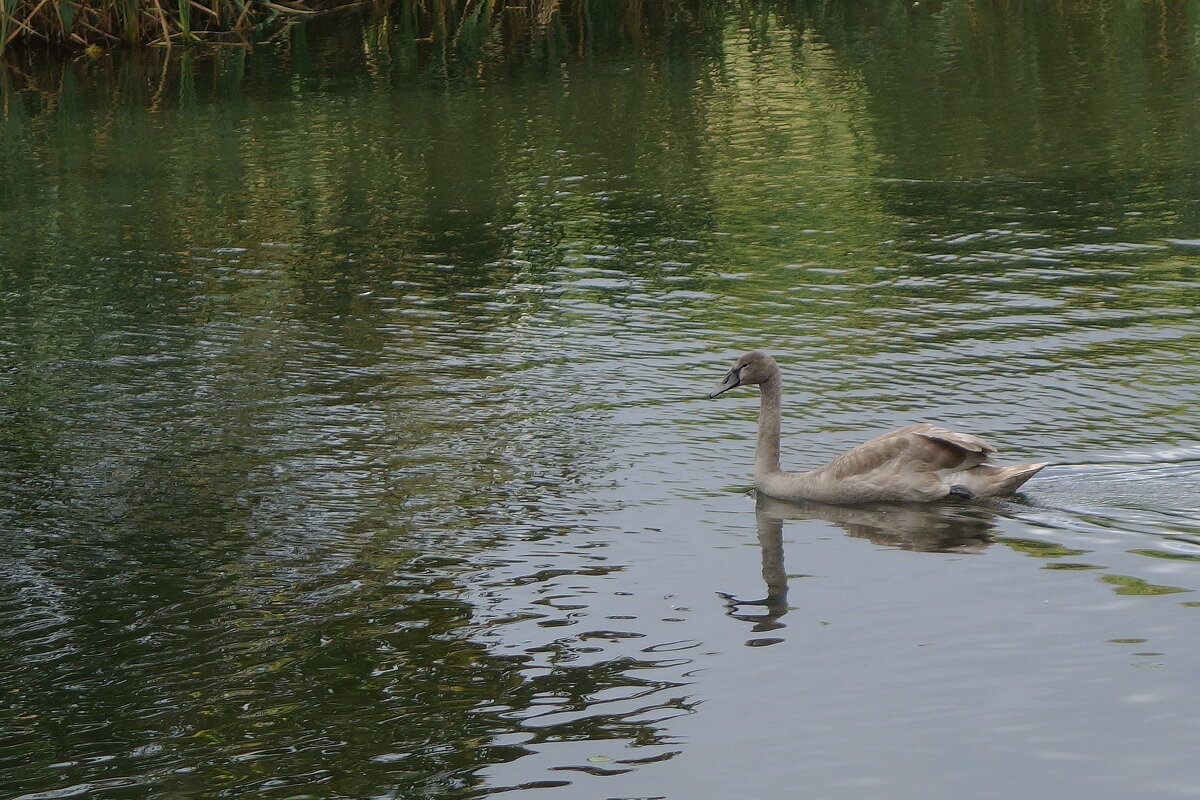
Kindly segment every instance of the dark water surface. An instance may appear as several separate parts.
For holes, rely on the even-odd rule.
[[[3,798],[466,798],[501,792],[551,798],[1107,798],[1200,796],[1200,409],[1200,15],[1196,5],[931,5],[728,12],[702,37],[645,41],[456,78],[301,51],[89,64],[5,77],[0,157],[0,790]],[[731,357],[758,346],[785,366],[785,464],[810,466],[887,427],[933,419],[995,442],[1006,459],[1057,462],[1011,501],[916,508],[835,509],[758,503],[748,494],[757,398],[750,391],[704,400]],[[766,602],[728,608],[718,591]]]

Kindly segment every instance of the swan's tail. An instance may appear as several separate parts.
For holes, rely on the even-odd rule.
[[[1049,461],[1035,464],[1025,464],[1003,467],[997,467],[989,465],[981,465],[969,470],[970,480],[967,485],[978,496],[983,497],[1008,495],[1017,491],[1021,486],[1049,464]]]

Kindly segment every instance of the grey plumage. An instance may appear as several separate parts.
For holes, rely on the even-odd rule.
[[[775,360],[759,350],[741,356],[709,397],[739,386],[757,384],[762,392],[755,469],[755,485],[768,496],[786,500],[811,500],[828,503],[858,503],[888,501],[933,501],[952,495],[986,497],[1011,494],[1049,462],[1008,466],[994,466],[989,460],[995,449],[978,437],[923,423],[910,425],[865,442],[816,469],[805,472],[784,472],[778,463],[781,413],[781,373]]]

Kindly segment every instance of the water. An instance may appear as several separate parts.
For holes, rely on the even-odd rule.
[[[309,41],[310,51],[77,64],[7,79],[0,136],[0,360],[0,796],[7,798],[343,797],[759,798],[799,793],[811,798],[1194,797],[1200,570],[1198,411],[1200,250],[1195,14],[1151,8],[989,9],[931,6],[729,12],[696,40],[642,41],[448,79]],[[784,464],[811,466],[872,434],[915,420],[934,420],[987,437],[1007,461],[1054,460],[1018,499],[913,509],[780,506],[748,496],[756,403],[752,390],[704,399],[733,356],[759,346],[785,368]]]

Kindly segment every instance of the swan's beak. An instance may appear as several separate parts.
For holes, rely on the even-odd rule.
[[[714,388],[708,395],[709,399],[714,398],[726,391],[741,385],[739,376],[737,370],[730,370],[723,381]]]

